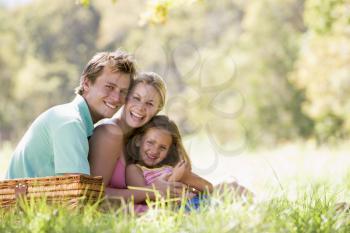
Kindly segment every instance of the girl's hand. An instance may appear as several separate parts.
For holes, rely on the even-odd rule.
[[[187,161],[183,160],[182,162],[183,162],[184,171],[183,175],[182,180],[186,180],[191,174],[192,173],[190,163]]]
[[[168,181],[168,180],[171,175],[172,174],[164,174],[154,181],[154,183],[155,189],[159,191],[161,196],[165,197],[169,194],[171,198],[175,198],[177,197],[181,198],[184,191],[186,191],[187,186],[180,182],[176,182]]]
[[[170,175],[168,180],[171,181],[180,181],[183,177],[185,173],[186,168],[185,163],[185,161],[183,160],[181,161],[174,167],[171,175]]]
[[[169,181],[182,181],[186,180],[186,176],[187,177],[190,175],[191,171],[191,169],[188,162],[184,160],[181,160],[173,169],[173,171],[170,177],[169,176]]]

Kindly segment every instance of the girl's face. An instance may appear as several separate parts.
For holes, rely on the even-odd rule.
[[[159,107],[161,98],[157,90],[151,85],[143,83],[138,83],[133,89],[129,95],[125,105],[122,118],[123,117],[129,127],[133,128],[137,128],[142,126],[148,122],[151,118],[157,114]]]
[[[155,166],[161,162],[165,159],[168,153],[170,147],[172,143],[172,138],[169,132],[165,130],[156,128],[151,128],[146,131],[146,132],[142,137],[141,139],[139,152],[141,161],[147,166],[151,167]]]

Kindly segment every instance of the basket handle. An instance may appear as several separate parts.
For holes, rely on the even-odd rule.
[[[28,187],[27,186],[25,183],[20,183],[16,184],[16,185],[14,189],[15,191],[15,195],[16,199],[19,199],[21,197],[26,196]]]

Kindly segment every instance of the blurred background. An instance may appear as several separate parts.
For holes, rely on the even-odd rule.
[[[74,89],[78,84],[83,67],[96,52],[121,48],[134,54],[140,70],[155,71],[164,77],[168,86],[169,96],[164,112],[176,121],[180,128],[187,148],[193,160],[195,170],[215,183],[222,179],[236,177],[248,186],[255,187],[269,179],[278,182],[283,175],[297,174],[301,167],[317,176],[337,171],[347,171],[350,166],[347,151],[350,129],[350,9],[350,0],[225,0],[217,1],[195,0],[148,0],[57,1],[31,0],[0,0],[0,174],[4,173],[12,151],[30,124],[39,114],[53,105],[69,102],[74,96]]]

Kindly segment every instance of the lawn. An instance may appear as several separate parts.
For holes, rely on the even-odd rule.
[[[32,207],[26,207],[22,210],[2,211],[0,217],[0,232],[260,232],[350,232],[350,216],[347,211],[336,211],[336,203],[349,200],[350,182],[349,175],[350,159],[346,151],[347,145],[339,146],[335,148],[324,147],[318,148],[311,144],[297,144],[282,146],[278,148],[261,150],[253,152],[245,150],[235,155],[215,155],[215,149],[210,148],[209,144],[193,140],[185,142],[187,147],[193,156],[194,170],[214,183],[235,178],[242,184],[251,189],[256,195],[254,199],[250,200],[238,198],[229,190],[223,194],[214,194],[210,202],[199,210],[187,212],[182,208],[174,211],[168,207],[164,207],[162,202],[158,202],[153,209],[140,216],[135,216],[132,211],[118,210],[99,211],[96,206],[87,206],[81,210],[70,210],[63,207],[49,206],[43,204]],[[1,165],[3,170],[4,158],[1,156]]]

